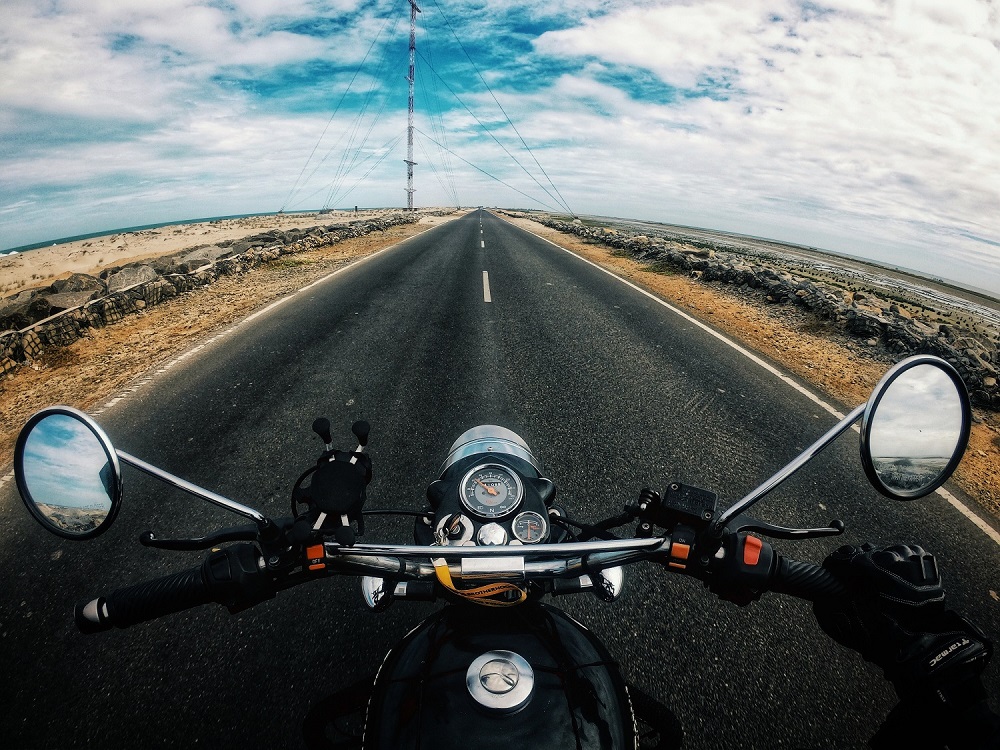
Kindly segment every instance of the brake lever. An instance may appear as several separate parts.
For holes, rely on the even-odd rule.
[[[208,549],[223,543],[241,541],[256,541],[258,537],[258,528],[254,526],[244,526],[225,529],[201,538],[189,539],[157,539],[153,531],[147,531],[139,535],[139,541],[143,546],[160,549],[179,551],[194,551]]]
[[[735,534],[743,531],[759,533],[772,538],[793,540],[817,538],[840,535],[845,531],[844,521],[837,519],[832,520],[828,528],[796,529],[776,526],[741,513],[726,524],[726,529]]]

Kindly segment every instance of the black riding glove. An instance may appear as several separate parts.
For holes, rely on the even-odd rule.
[[[881,550],[867,544],[857,547],[843,546],[826,559],[823,566],[849,587],[851,595],[842,599],[817,602],[813,608],[822,629],[841,644],[859,652],[864,659],[881,667],[902,701],[890,716],[891,733],[904,726],[914,734],[942,731],[941,738],[961,730],[953,725],[966,710],[982,702],[986,695],[979,677],[992,655],[992,644],[976,626],[947,608],[935,557],[919,546],[894,545]],[[888,723],[880,735],[890,729]]]

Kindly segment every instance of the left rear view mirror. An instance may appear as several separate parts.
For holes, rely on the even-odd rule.
[[[59,406],[45,409],[32,416],[19,434],[15,447],[14,468],[17,487],[27,509],[44,528],[60,537],[77,540],[92,538],[104,532],[115,519],[121,502],[122,488],[120,467],[115,450],[106,434],[89,416],[71,407]]]

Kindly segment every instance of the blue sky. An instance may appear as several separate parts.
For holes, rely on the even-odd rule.
[[[103,445],[87,427],[74,418],[61,414],[47,417],[37,425],[25,444],[24,463],[24,477],[34,502],[63,507],[111,509],[111,499],[101,477],[102,472],[107,471],[109,461]]]
[[[560,196],[575,212],[659,220],[776,238],[868,257],[1000,292],[1000,8],[978,0],[904,0],[633,2],[428,0],[419,15],[417,86],[416,205],[558,206]],[[323,207],[404,205],[408,3],[341,0],[5,0],[0,43],[0,249],[87,232],[189,218]],[[487,90],[456,40],[456,35],[493,91]],[[446,143],[458,156],[447,155],[427,137]],[[494,94],[521,135],[515,133],[493,99]],[[497,182],[465,163],[464,159],[506,182]]]

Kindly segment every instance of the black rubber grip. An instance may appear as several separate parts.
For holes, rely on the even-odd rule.
[[[798,561],[781,557],[769,586],[770,590],[815,602],[821,600],[840,597],[848,593],[847,588],[826,569],[813,563]]]
[[[204,579],[202,566],[119,590],[93,601],[77,604],[75,610],[75,621],[81,632],[90,633],[106,630],[112,627],[123,628],[208,603],[212,600],[210,589]]]

